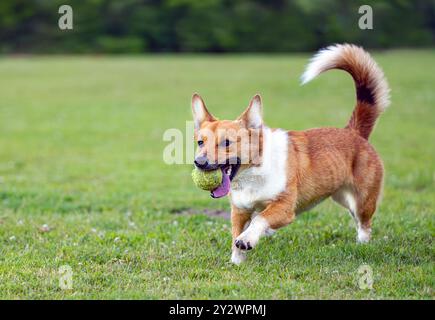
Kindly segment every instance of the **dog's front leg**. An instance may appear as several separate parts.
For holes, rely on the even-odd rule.
[[[258,215],[253,218],[248,228],[236,238],[234,245],[241,250],[249,250],[255,247],[262,236],[270,232],[270,229],[274,230],[289,224],[294,220],[295,214],[293,209],[288,202],[283,202],[274,202],[270,204]]]
[[[246,226],[249,222],[251,218],[251,213],[246,211],[241,210],[234,206],[232,206],[231,214],[232,230],[232,251],[231,262],[237,265],[241,264],[246,258],[246,252],[240,249],[235,246],[235,239],[242,233]]]

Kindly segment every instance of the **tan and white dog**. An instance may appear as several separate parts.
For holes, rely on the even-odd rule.
[[[192,107],[195,124],[195,137],[198,143],[195,165],[202,170],[212,170],[221,169],[223,173],[222,185],[212,192],[212,196],[216,198],[229,194],[231,202],[232,235],[233,239],[231,261],[238,265],[246,259],[246,251],[255,247],[261,237],[292,222],[296,215],[311,208],[329,197],[348,209],[357,226],[357,240],[362,243],[369,241],[371,232],[371,221],[381,195],[383,180],[383,163],[373,147],[369,144],[368,139],[378,117],[389,104],[389,88],[382,71],[368,53],[361,48],[353,45],[344,44],[331,46],[318,52],[310,62],[301,79],[303,84],[311,80],[321,73],[331,69],[340,69],[346,71],[353,77],[356,88],[356,106],[346,128],[319,128],[302,131],[290,131],[269,128],[262,121],[262,103],[259,95],[254,96],[248,107],[239,118],[233,121],[227,120],[218,120],[210,114],[200,96],[194,93],[192,100]],[[249,136],[247,148],[240,148],[244,137]],[[251,156],[253,149],[257,150],[258,156]],[[210,131],[215,138],[210,138]]]

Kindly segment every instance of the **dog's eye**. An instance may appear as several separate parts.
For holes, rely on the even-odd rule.
[[[204,141],[200,140],[197,142],[199,147],[201,147],[204,143]]]

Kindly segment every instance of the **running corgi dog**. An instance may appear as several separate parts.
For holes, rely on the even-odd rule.
[[[195,125],[195,138],[198,144],[198,148],[194,163],[201,170],[222,170],[223,176],[221,185],[211,192],[212,197],[217,198],[229,195],[231,204],[232,235],[233,239],[231,262],[241,264],[246,258],[246,252],[257,245],[261,237],[291,223],[299,213],[308,210],[329,197],[347,209],[355,221],[357,230],[357,241],[361,243],[369,242],[371,232],[371,222],[381,196],[384,172],[382,160],[368,141],[377,119],[389,104],[389,87],[381,69],[367,52],[354,45],[345,44],[331,46],[319,51],[312,59],[301,78],[302,84],[307,83],[324,71],[338,69],[348,72],[354,79],[356,90],[356,105],[346,128],[319,128],[302,131],[290,131],[269,128],[264,124],[262,116],[262,101],[259,95],[254,96],[245,111],[234,121],[217,119],[208,111],[202,98],[195,93],[192,98],[192,108]]]

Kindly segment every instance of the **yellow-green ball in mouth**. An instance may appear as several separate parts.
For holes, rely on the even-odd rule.
[[[215,189],[221,185],[222,181],[222,171],[219,169],[211,171],[202,171],[195,167],[192,172],[192,179],[196,186],[204,190],[211,191]]]

